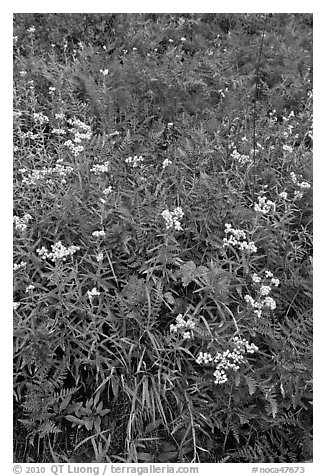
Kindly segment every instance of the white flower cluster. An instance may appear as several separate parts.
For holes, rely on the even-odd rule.
[[[104,256],[103,252],[101,252],[97,254],[96,257],[97,262],[102,262],[104,258]]]
[[[55,118],[59,120],[63,120],[65,117],[66,116],[62,113],[56,113],[55,116]]]
[[[227,371],[232,370],[236,372],[240,369],[240,364],[245,362],[244,355],[245,353],[252,354],[256,351],[258,351],[258,347],[254,344],[251,344],[246,340],[236,336],[232,338],[233,350],[227,349],[223,353],[217,352],[213,358],[210,353],[204,352],[200,352],[197,357],[196,362],[199,364],[213,364],[216,368],[214,375],[215,379],[214,384],[222,384],[228,381]]]
[[[172,161],[168,160],[170,159],[165,159],[162,164],[163,171],[167,166],[168,166],[172,164]]]
[[[276,207],[275,203],[269,200],[267,200],[266,196],[262,196],[264,197],[258,197],[258,204],[257,202],[254,206],[254,210],[261,213],[266,214],[272,211],[275,211]]]
[[[162,212],[161,214],[165,221],[166,227],[166,229],[174,228],[175,230],[180,231],[182,230],[180,220],[184,215],[184,213],[181,207],[177,207],[171,212],[167,209]]]
[[[223,239],[223,246],[225,247],[230,245],[236,247],[241,250],[246,250],[251,253],[257,252],[257,249],[253,241],[248,243],[246,239],[246,234],[243,230],[239,229],[233,229],[231,224],[225,223],[225,232],[228,236]]]
[[[274,299],[269,296],[273,286],[278,287],[280,282],[279,279],[275,278],[272,272],[265,270],[265,281],[263,285],[262,278],[255,273],[252,276],[252,281],[256,284],[262,283],[258,291],[258,298],[256,301],[252,296],[248,295],[244,296],[245,301],[249,304],[254,308],[254,313],[259,317],[261,317],[263,308],[269,308],[273,311],[276,307],[276,303]],[[270,278],[269,284],[266,284],[266,279]]]
[[[90,291],[87,291],[87,295],[90,301],[92,302],[93,297],[98,296],[100,295],[100,291],[99,293],[95,287]]]
[[[80,247],[76,246],[65,247],[61,242],[62,241],[59,241],[53,245],[51,245],[52,251],[53,252],[49,252],[47,248],[43,247],[36,250],[39,256],[44,260],[48,258],[49,259],[54,262],[61,259],[62,261],[66,261],[67,256],[71,256],[76,252],[80,250]]]
[[[18,271],[18,270],[26,267],[27,263],[23,261],[19,264],[14,263],[13,268],[14,271]]]
[[[235,149],[234,149],[231,155],[232,158],[237,161],[242,165],[248,162],[251,162],[250,156],[241,154]]]
[[[125,161],[126,163],[132,165],[132,167],[136,168],[137,167],[144,161],[144,158],[141,156],[139,156],[139,157],[135,155],[134,157],[128,157]]]
[[[300,191],[295,191],[294,194],[293,200],[295,201],[301,199],[303,197],[303,193]]]
[[[293,152],[293,148],[291,146],[287,145],[283,145],[283,147],[282,147],[284,151],[292,153]]]
[[[105,232],[102,230],[98,230],[100,231],[95,231],[92,233],[92,237],[93,236],[97,238],[101,238],[99,237],[104,238],[105,236]]]
[[[282,199],[286,200],[288,197],[288,193],[284,191],[280,193],[279,192],[279,197]]]
[[[49,118],[41,112],[39,113],[33,113],[33,117],[35,122],[39,125],[41,125],[45,124],[49,122]]]
[[[26,185],[37,185],[37,183],[44,180],[48,183],[52,184],[54,183],[51,177],[58,175],[61,179],[61,183],[66,183],[66,177],[73,172],[73,167],[63,165],[63,159],[57,159],[55,167],[49,168],[44,167],[38,170],[34,170],[22,179],[22,183]],[[26,169],[20,169],[19,171],[23,174],[28,170]]]
[[[66,131],[64,129],[60,128],[54,128],[53,130],[52,128],[52,132],[53,134],[62,135],[66,135]]]
[[[113,189],[112,186],[110,186],[106,188],[101,192],[106,196],[107,196],[112,193]]]
[[[176,318],[176,324],[171,324],[170,327],[170,332],[175,332],[182,331],[181,335],[182,335],[183,338],[187,339],[191,337],[192,335],[192,331],[195,327],[195,323],[190,317],[186,322],[183,318],[182,314],[179,314]],[[190,329],[190,331],[188,330],[185,331],[184,329]]]
[[[113,189],[112,186],[108,186],[110,187],[105,188],[102,192],[105,198],[100,198],[100,202],[103,204],[107,203],[108,199],[108,196],[112,193]]]
[[[13,305],[13,309],[16,310],[18,309],[21,304],[20,302],[14,302]]]
[[[96,175],[101,175],[101,174],[109,171],[109,167],[110,163],[111,162],[107,161],[102,164],[97,164],[93,165],[93,167],[89,170],[92,172]]]
[[[308,182],[304,181],[302,182],[298,182],[296,175],[294,172],[291,172],[290,174],[292,182],[296,185],[300,187],[302,189],[310,189],[311,187],[311,186]]]
[[[27,285],[25,292],[28,293],[32,292],[35,288],[35,286],[33,285],[29,285],[28,287]]]
[[[91,126],[87,125],[78,119],[74,118],[75,119],[68,119],[68,123],[73,126],[70,130],[69,128],[70,133],[74,134],[73,140],[68,140],[63,144],[70,149],[74,156],[78,156],[80,152],[84,151],[84,146],[80,144],[84,140],[88,140],[92,137]]]
[[[17,216],[13,216],[13,222],[15,226],[15,229],[21,232],[22,232],[26,231],[29,221],[33,219],[32,218],[30,214],[26,214],[21,218],[20,218]]]

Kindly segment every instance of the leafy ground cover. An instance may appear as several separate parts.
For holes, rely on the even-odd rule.
[[[299,462],[312,458],[312,15],[302,14],[14,14],[14,446],[16,462]]]

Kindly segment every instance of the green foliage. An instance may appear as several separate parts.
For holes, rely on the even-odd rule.
[[[19,462],[81,461],[115,462],[300,462],[312,458],[312,107],[312,15],[305,14],[41,14],[14,14],[14,129],[14,353],[15,459]],[[263,33],[264,37],[260,68],[257,63]],[[254,108],[256,113],[255,142],[253,126]]]

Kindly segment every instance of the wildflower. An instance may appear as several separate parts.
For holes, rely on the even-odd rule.
[[[39,113],[33,113],[33,117],[36,123],[40,125],[42,125],[49,122],[49,118],[41,112]]]
[[[287,145],[283,145],[283,150],[291,153],[293,152],[293,148],[292,147]]]
[[[90,301],[91,301],[91,303],[94,296],[98,296],[100,295],[100,291],[99,293],[95,287],[90,291],[87,291],[87,295]]]
[[[28,293],[32,292],[35,288],[35,287],[34,285],[30,285],[26,287],[26,293]]]
[[[298,182],[297,184],[300,188],[305,189],[310,189],[311,185],[307,182],[303,181],[305,182],[300,182],[302,183]]]
[[[78,119],[74,118],[75,119],[68,119],[68,123],[72,126],[74,126],[70,129],[70,133],[74,134],[74,140],[69,140],[64,143],[65,146],[69,147],[74,156],[78,156],[80,152],[84,151],[84,145],[75,145],[76,143],[80,143],[84,140],[88,140],[92,137],[91,127]]]
[[[260,293],[262,296],[266,296],[270,293],[271,289],[271,287],[269,286],[264,286],[262,285],[260,289]]]
[[[134,168],[139,166],[144,160],[142,156],[139,156],[139,157],[135,155],[134,157],[128,157],[125,161],[126,163],[131,164]]]
[[[254,298],[253,300],[252,296],[248,295],[245,295],[244,298],[245,301],[250,304],[254,307],[255,303]]]
[[[13,305],[13,309],[16,310],[18,309],[21,304],[20,302],[14,302]]]
[[[61,135],[66,135],[66,131],[63,129],[58,128],[56,129],[52,129],[52,133],[54,134]]]
[[[231,155],[232,158],[237,161],[241,164],[244,164],[248,162],[251,162],[251,160],[248,155],[243,155],[239,153],[236,149],[234,149]]]
[[[289,197],[288,196],[287,192],[284,191],[280,193],[279,196],[281,198],[285,200]]]
[[[267,270],[265,271],[265,275],[267,278],[275,276],[273,274],[273,273]]]
[[[180,39],[181,43],[182,42],[186,41],[186,39],[187,38],[183,37],[181,38]]]
[[[113,189],[112,190],[112,186],[107,187],[109,188],[104,189],[102,193],[107,196],[107,195],[111,194]]]
[[[28,30],[27,28],[27,32],[31,34],[34,34],[36,30],[34,26],[32,25]]]
[[[103,252],[101,252],[97,254],[96,259],[98,262],[102,262],[104,257]]]
[[[217,352],[213,358],[210,353],[204,352],[199,352],[195,362],[199,364],[203,363],[215,366],[215,370],[213,374],[215,379],[214,384],[222,384],[228,381],[228,377],[227,373],[230,370],[237,371],[240,369],[240,365],[245,362],[245,353],[252,354],[260,349],[255,344],[251,344],[246,340],[236,336],[231,339],[232,348],[221,352]]]
[[[167,40],[170,42],[168,43],[174,43],[174,40],[172,39]]]
[[[15,225],[16,230],[21,232],[25,232],[27,228],[27,226],[29,222],[32,218],[30,214],[26,214],[21,218],[17,217],[19,216],[14,216],[13,219],[13,221]]]
[[[199,365],[200,364],[203,362],[206,364],[210,363],[213,359],[210,353],[204,352],[199,352],[198,357],[197,355],[196,361]]]
[[[294,197],[293,199],[294,201],[302,198],[303,196],[302,192],[298,191],[295,191],[294,193]]]
[[[257,202],[254,206],[254,210],[257,212],[259,212],[265,214],[269,213],[271,210],[274,211],[275,211],[276,207],[275,203],[269,200],[267,200],[265,196],[261,197],[258,197],[258,204]]]
[[[261,278],[256,274],[255,273],[252,275],[252,279],[254,283],[259,283],[261,282]]]
[[[15,271],[19,271],[18,270],[26,267],[27,263],[23,261],[19,264],[16,264],[16,262],[13,266],[13,270]]]
[[[23,70],[21,72],[20,70],[20,74],[19,72],[20,76],[24,77],[25,75],[26,77],[27,71]]]
[[[18,40],[18,36],[13,36],[13,40],[14,44],[16,44]]]
[[[171,324],[170,327],[170,332],[176,332],[181,331],[181,334],[183,338],[188,339],[193,336],[192,335],[192,331],[195,327],[195,323],[190,317],[186,322],[183,318],[182,314],[179,314],[176,318],[176,324]]]
[[[133,47],[133,49],[132,47],[133,51],[137,51],[137,47]]]
[[[103,76],[107,76],[109,72],[109,70],[107,69],[104,70],[100,69],[100,73],[101,72]]]
[[[36,251],[41,258],[42,259],[47,259],[47,258],[53,261],[54,262],[59,260],[66,261],[67,256],[71,256],[75,253],[80,250],[80,247],[76,246],[65,247],[62,243],[63,242],[59,241],[53,245],[52,246],[51,244],[52,252],[50,252],[43,246],[40,248],[36,250]]]
[[[89,170],[92,172],[96,175],[100,175],[101,174],[109,171],[109,166],[110,162],[108,161],[107,161],[103,164],[97,164],[93,165],[93,167]]]
[[[172,161],[168,160],[170,159],[165,159],[162,164],[163,171],[167,166],[168,166],[172,164]]]
[[[278,287],[280,282],[279,279],[275,278],[272,278],[271,280],[271,284],[272,284],[277,287],[277,285]]]
[[[292,182],[295,184],[297,183],[297,178],[295,173],[293,172],[290,173],[290,174]]]
[[[186,331],[182,333],[182,337],[185,339],[190,339],[192,337],[190,332],[188,331]]]
[[[65,117],[63,113],[56,113],[55,116],[56,119],[63,120]]]
[[[98,231],[94,231],[92,234],[92,236],[93,236],[97,238],[101,237],[104,238],[105,236],[105,232],[102,230]]]
[[[223,247],[232,246],[236,247],[241,250],[245,250],[251,253],[258,251],[254,243],[255,242],[247,242],[246,238],[246,234],[243,230],[239,229],[233,229],[230,224],[225,224],[225,232],[228,236],[223,239]]]
[[[175,230],[180,231],[182,230],[180,220],[184,215],[184,213],[181,207],[176,207],[171,213],[168,209],[164,210],[161,214],[165,220],[166,228],[169,229],[174,227]]]
[[[274,299],[270,297],[266,297],[264,301],[263,300],[263,304],[267,307],[268,307],[273,310],[276,308],[276,303]]]

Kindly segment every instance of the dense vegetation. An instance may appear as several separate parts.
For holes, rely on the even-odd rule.
[[[312,458],[312,20],[311,14],[14,14],[14,440],[16,462],[299,462]]]

